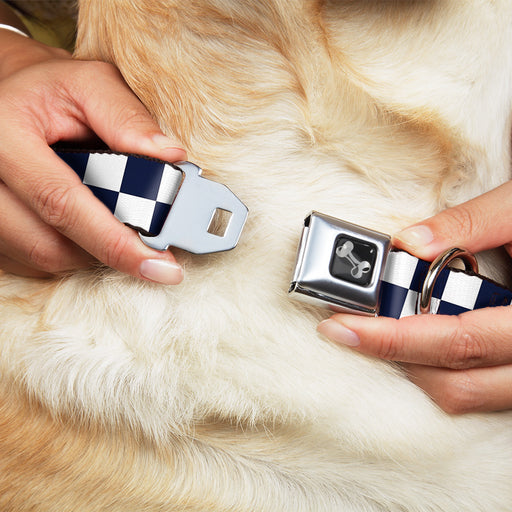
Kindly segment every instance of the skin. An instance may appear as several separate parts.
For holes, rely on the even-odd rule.
[[[80,181],[76,174],[54,154],[48,145],[65,140],[79,143],[100,137],[113,151],[136,153],[172,162],[186,159],[186,154],[179,142],[167,138],[138,99],[129,89],[115,67],[105,63],[73,60],[67,51],[47,46],[3,28],[0,32],[0,129],[2,140],[0,147],[0,269],[21,275],[42,277],[87,267],[98,261],[133,276],[169,284],[178,284],[184,276],[171,251],[159,252],[145,246],[134,231],[120,223],[108,210]],[[5,16],[5,7],[0,2],[0,23],[11,23],[22,29],[23,25]]]
[[[403,318],[399,320],[381,317],[369,318],[343,314],[336,314],[319,325],[318,330],[333,341],[348,346],[359,352],[384,359],[402,362],[411,380],[423,389],[443,410],[454,414],[483,411],[498,411],[512,408],[512,306],[483,309],[467,312],[458,316],[422,315]],[[461,205],[447,210],[399,233],[394,238],[394,245],[411,253],[420,258],[431,261],[440,253],[453,246],[464,247],[474,253],[503,245],[511,256],[512,227],[509,222],[512,217],[512,181]]]

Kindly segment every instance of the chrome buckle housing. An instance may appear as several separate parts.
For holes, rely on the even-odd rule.
[[[170,246],[178,247],[196,254],[203,254],[230,250],[234,248],[237,244],[248,215],[248,209],[230,189],[223,184],[201,177],[202,169],[190,162],[180,162],[171,166],[175,169],[181,171],[184,177],[164,224],[159,234],[155,236],[145,236],[141,234],[140,237],[145,244],[157,250],[165,250]],[[231,214],[229,221],[222,236],[208,231],[217,210],[221,210]]]
[[[313,212],[305,218],[304,227],[299,245],[294,273],[289,290],[290,296],[296,299],[325,307],[337,312],[355,313],[374,317],[378,312],[381,280],[392,241],[388,235],[375,231],[316,212]]]

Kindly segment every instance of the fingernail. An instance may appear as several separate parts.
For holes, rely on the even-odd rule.
[[[354,347],[359,346],[360,342],[359,336],[353,331],[336,321],[331,319],[323,320],[318,326],[317,329],[320,334],[322,334],[332,341],[348,346]]]
[[[433,242],[434,236],[432,232],[429,227],[422,225],[407,228],[395,235],[394,238],[398,240],[403,244],[413,248],[423,247],[428,245]]]
[[[142,262],[139,269],[140,274],[147,279],[163,284],[175,285],[180,283],[183,279],[183,269],[179,264],[159,259],[149,259]]]
[[[183,154],[183,159],[187,158],[186,157],[186,153],[184,149],[180,147],[180,144],[176,141],[162,134],[155,134],[152,138],[153,143],[161,150],[180,152]]]

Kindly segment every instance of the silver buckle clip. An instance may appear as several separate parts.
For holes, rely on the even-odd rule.
[[[184,178],[160,233],[156,236],[139,235],[145,244],[157,250],[165,250],[170,246],[175,246],[196,254],[201,254],[217,252],[233,249],[237,244],[248,215],[248,208],[225,185],[205,178],[201,176],[202,170],[192,162],[181,162],[172,166],[183,172]],[[223,234],[217,234],[210,231],[210,226],[218,210],[231,214]]]
[[[389,235],[368,229],[313,211],[305,220],[293,277],[288,293],[294,298],[317,305],[321,305],[337,312],[345,312],[373,316],[378,313],[380,285],[391,243]]]

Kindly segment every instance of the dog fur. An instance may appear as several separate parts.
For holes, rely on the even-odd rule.
[[[398,0],[392,1],[236,0],[80,0],[77,58],[113,62],[165,131],[183,141],[190,157],[209,177],[227,184],[249,207],[249,219],[237,249],[227,253],[197,256],[175,251],[187,274],[183,284],[171,287],[139,281],[105,268],[80,272],[52,281],[0,276],[0,511],[281,511],[419,511],[510,511],[512,507],[512,417],[511,413],[448,415],[406,378],[399,366],[335,346],[315,333],[315,327],[329,312],[291,301],[287,295],[303,218],[312,209],[389,233],[499,185],[509,178],[512,82],[512,4],[507,0]],[[461,409],[468,405],[462,378],[459,392],[448,398]]]

